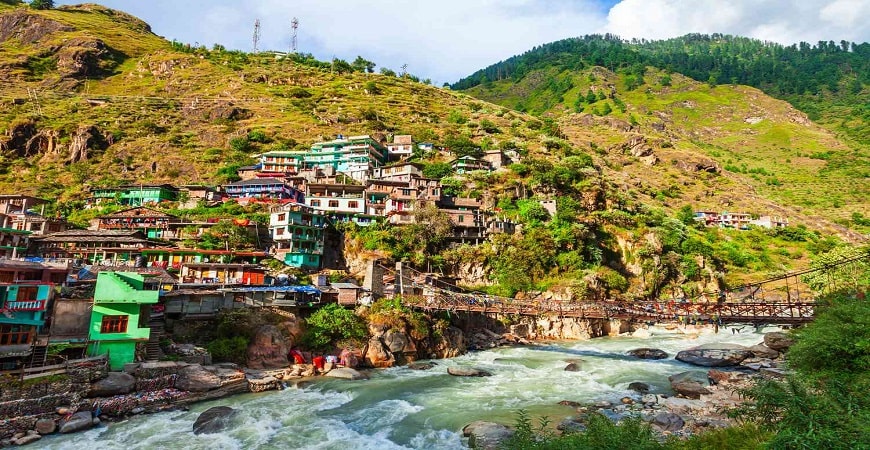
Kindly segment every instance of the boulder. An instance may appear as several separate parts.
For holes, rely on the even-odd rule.
[[[641,359],[651,359],[655,360],[668,358],[669,355],[664,351],[659,349],[649,348],[638,348],[627,352],[628,354]]]
[[[190,365],[180,370],[175,384],[175,388],[186,391],[195,392],[203,392],[215,389],[221,386],[221,381],[219,377],[213,373],[206,370],[201,365]]]
[[[35,430],[41,435],[46,435],[54,433],[57,429],[57,426],[54,420],[50,419],[38,419],[35,424]]]
[[[454,367],[456,366],[447,368],[447,373],[454,376],[471,377],[487,377],[492,375],[491,373],[480,369],[464,367]]]
[[[682,429],[685,424],[684,420],[677,414],[670,412],[661,412],[653,418],[651,424],[664,431],[674,432]]]
[[[131,392],[135,386],[137,379],[128,373],[120,372],[109,372],[107,377],[92,383],[88,396],[91,397],[107,397],[127,394]]]
[[[650,389],[650,387],[648,384],[640,382],[633,382],[628,385],[628,389],[639,393],[644,394],[648,393]]]
[[[575,401],[563,400],[558,403],[558,404],[563,406],[567,406],[576,408],[582,405],[579,403]]]
[[[763,344],[760,344],[749,347],[749,349],[755,357],[761,358],[774,359],[779,357],[779,352],[770,348]]]
[[[469,447],[474,449],[491,450],[496,450],[501,448],[502,444],[513,436],[514,432],[506,426],[491,422],[479,421],[475,421],[463,428],[463,435],[469,438]]]
[[[402,331],[391,330],[386,331],[383,337],[383,342],[390,352],[394,354],[401,353],[416,353],[416,347],[408,334]]]
[[[365,361],[372,367],[379,368],[385,368],[392,367],[396,361],[394,356],[380,339],[381,338],[373,337],[368,342],[364,357]]]
[[[703,372],[693,371],[688,371],[670,376],[669,379],[672,388],[677,394],[688,398],[697,399],[702,395],[706,395],[712,393],[706,388],[708,381],[707,374]]]
[[[564,369],[564,371],[574,372],[578,372],[581,370],[579,364],[572,362],[567,365]]]
[[[679,352],[675,358],[680,361],[695,365],[707,367],[723,367],[739,365],[742,361],[752,355],[751,351],[745,346],[734,344],[727,344],[720,343],[716,344],[707,344],[699,346]]]
[[[366,379],[366,376],[359,372],[351,368],[335,368],[326,374],[327,377],[343,379],[350,380],[357,380]]]
[[[581,420],[580,418],[566,418],[559,423],[555,428],[559,431],[570,433],[576,433],[585,431],[587,427]]]
[[[730,372],[721,371],[721,370],[712,369],[707,372],[709,383],[718,385],[718,384],[730,382],[732,376]]]
[[[63,434],[75,432],[89,429],[94,426],[92,415],[91,411],[82,411],[74,414],[68,419],[61,422],[59,432]]]
[[[43,437],[39,434],[29,434],[14,440],[11,442],[18,445],[25,445],[39,440]]]
[[[247,367],[254,369],[268,369],[283,368],[289,366],[288,356],[291,345],[275,325],[265,325],[258,328],[254,338],[248,347],[246,362]]]
[[[194,434],[207,434],[219,432],[224,429],[229,422],[230,418],[237,412],[234,409],[226,406],[216,406],[209,409],[200,414],[193,425],[193,430]]]
[[[782,332],[769,332],[764,335],[764,345],[779,352],[786,350],[794,344],[794,340],[789,334]]]
[[[433,362],[429,361],[425,361],[427,362],[415,362],[408,365],[407,367],[412,370],[428,370],[434,368],[437,364]]]

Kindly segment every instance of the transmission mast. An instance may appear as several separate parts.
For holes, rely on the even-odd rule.
[[[295,16],[291,22],[292,33],[291,36],[291,53],[297,53],[297,48],[298,40],[297,42],[298,34],[299,21]]]
[[[254,24],[253,41],[253,53],[258,53],[258,46],[260,38],[261,27],[259,19],[256,19]]]

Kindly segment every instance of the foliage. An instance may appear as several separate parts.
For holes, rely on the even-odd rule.
[[[650,425],[644,422],[638,417],[627,418],[617,423],[600,414],[590,414],[587,419],[587,429],[579,433],[570,433],[560,436],[554,436],[542,431],[544,427],[536,429],[526,414],[520,410],[515,427],[515,435],[502,447],[508,450],[518,449],[527,450],[600,449],[618,449],[651,450],[664,449],[668,447],[657,441]]]
[[[302,338],[302,342],[305,347],[314,350],[326,350],[342,341],[351,341],[358,342],[364,340],[368,334],[363,320],[352,311],[333,303],[318,310],[306,319],[306,330]]]
[[[208,250],[219,249],[246,249],[253,248],[257,242],[257,238],[249,232],[248,228],[236,224],[232,221],[228,220],[224,220],[211,227],[201,235],[198,241],[187,242],[192,246]]]
[[[442,178],[447,177],[453,174],[453,168],[449,163],[445,162],[437,162],[428,164],[424,167],[422,172],[424,177],[428,178],[441,180]]]
[[[232,337],[219,338],[212,341],[207,344],[207,349],[216,362],[230,362],[238,364],[243,364],[246,362],[247,350],[249,343],[249,338],[245,336],[236,336]]]
[[[45,10],[54,8],[54,0],[31,0],[30,5],[31,8],[41,10]]]

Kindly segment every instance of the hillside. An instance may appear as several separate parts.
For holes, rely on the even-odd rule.
[[[484,100],[557,118],[571,141],[599,148],[611,148],[619,142],[616,136],[642,135],[660,147],[655,153],[661,163],[654,173],[638,165],[629,165],[620,170],[633,180],[649,184],[657,191],[666,191],[671,184],[680,190],[676,197],[713,208],[729,207],[753,210],[769,199],[821,221],[832,219],[859,232],[867,232],[866,227],[850,219],[856,213],[866,215],[870,196],[870,147],[853,141],[842,142],[835,134],[811,121],[806,114],[751,87],[702,83],[680,74],[652,68],[628,67],[615,71],[588,65],[583,55],[574,55],[573,65],[567,52],[544,59],[522,74],[500,80],[474,84],[466,92]],[[684,160],[701,157],[723,174],[713,186],[692,179],[688,186],[676,179],[661,178],[661,172],[671,171]],[[486,69],[482,73],[526,62],[527,53]],[[528,53],[537,57],[542,50],[536,49]],[[467,85],[473,76],[457,84]]]

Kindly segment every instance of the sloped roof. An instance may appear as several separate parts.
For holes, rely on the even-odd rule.
[[[147,217],[154,217],[177,218],[177,216],[170,215],[154,209],[146,207],[134,207],[99,217],[100,219],[113,218]]]

